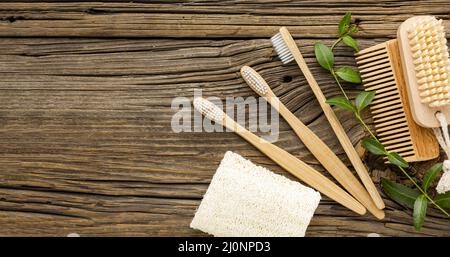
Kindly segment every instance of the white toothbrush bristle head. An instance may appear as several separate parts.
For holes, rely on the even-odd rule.
[[[281,34],[282,33],[278,33],[271,37],[271,41],[274,48],[279,57],[283,63],[284,64],[286,64],[294,60],[294,57],[290,51],[283,38]]]
[[[432,107],[441,107],[450,104],[450,86],[448,78],[450,78],[450,61],[448,51],[447,42],[444,29],[442,25],[442,20],[438,20],[432,16],[425,16],[417,20],[407,32],[411,54],[413,58],[413,62],[415,73],[419,86],[418,88],[422,103]]]
[[[257,93],[262,96],[266,95],[269,91],[269,87],[265,80],[253,69],[252,68],[247,66],[243,66],[240,71],[243,78],[252,89]]]
[[[225,116],[225,113],[217,106],[211,102],[201,97],[196,97],[193,101],[194,108],[200,113],[202,114],[209,119],[216,122],[221,123],[222,123],[223,120]]]

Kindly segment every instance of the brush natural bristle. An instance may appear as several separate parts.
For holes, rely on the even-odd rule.
[[[241,74],[243,78],[252,89],[260,95],[264,96],[265,95],[266,95],[269,90],[269,87],[265,80],[253,69],[247,66],[243,66],[241,69]]]
[[[222,121],[225,115],[223,111],[218,107],[209,101],[203,98],[199,97],[198,97],[194,99],[193,104],[195,109],[209,119],[216,122],[222,123]]]
[[[408,39],[413,61],[418,88],[422,103],[426,104],[430,107],[440,107],[450,103],[450,62],[446,38],[444,28],[442,25],[442,20],[438,20],[434,17],[428,16],[417,20],[412,27],[407,30]]]
[[[277,34],[270,38],[273,46],[279,57],[283,63],[284,64],[286,64],[294,60],[294,57],[287,46],[282,37],[281,33],[277,33]]]

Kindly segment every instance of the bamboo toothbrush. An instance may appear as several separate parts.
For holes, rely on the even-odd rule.
[[[193,103],[196,110],[209,119],[220,124],[234,132],[249,142],[283,168],[312,187],[339,203],[353,211],[361,215],[365,214],[366,210],[362,205],[346,192],[327,178],[311,167],[282,149],[255,135],[238,124],[215,105],[207,100],[199,97],[200,98],[195,98]]]
[[[295,60],[303,73],[318,101],[324,113],[336,135],[357,173],[373,200],[376,206],[381,209],[385,207],[384,203],[367,171],[367,170],[339,121],[330,105],[326,103],[326,99],[324,95],[309,69],[301,53],[287,28],[281,27],[278,33],[271,38],[274,48],[282,62],[285,64]]]
[[[376,92],[375,97],[370,106],[370,108],[375,129],[378,138],[388,151],[393,151],[397,153],[409,162],[430,160],[439,157],[439,145],[431,129],[419,126],[414,120],[412,114],[409,104],[402,63],[400,57],[399,46],[396,38],[360,51],[356,55],[357,65],[361,75],[362,81],[366,91],[372,91]]]
[[[369,210],[373,215],[379,219],[384,219],[384,212],[375,206],[370,196],[358,180],[348,168],[334,153],[320,138],[287,109],[283,103],[278,99],[264,79],[254,70],[247,66],[243,66],[241,69],[242,76],[249,86],[275,108],[288,123],[300,139],[323,166],[346,190]]]

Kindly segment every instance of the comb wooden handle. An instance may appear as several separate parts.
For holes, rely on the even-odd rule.
[[[365,207],[362,205],[350,195],[341,188],[313,168],[292,155],[284,150],[255,135],[230,119],[231,118],[227,118],[227,127],[231,129],[243,138],[250,143],[280,166],[293,175],[315,189],[349,209],[361,215],[364,215],[366,211]],[[234,124],[231,127],[230,124]]]
[[[301,53],[292,37],[286,28],[282,27],[280,30],[282,37],[294,58],[304,75],[306,79],[317,99],[324,113],[336,135],[339,141],[351,162],[362,182],[378,208],[383,209],[385,205],[366,169],[359,156],[352,144],[344,129],[339,121],[330,105],[326,103],[326,99],[318,84],[317,83],[302,56]]]

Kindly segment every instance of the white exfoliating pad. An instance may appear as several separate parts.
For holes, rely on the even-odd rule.
[[[444,172],[437,185],[436,190],[439,194],[443,194],[449,191],[450,191],[450,161],[448,160],[447,160],[443,162],[444,168]]]
[[[244,237],[279,236],[294,236],[299,237],[304,236],[308,225],[320,201],[320,194],[313,189],[274,173],[262,167],[255,165],[238,154],[228,151],[221,162],[201,203],[189,227],[217,236],[239,236]]]

